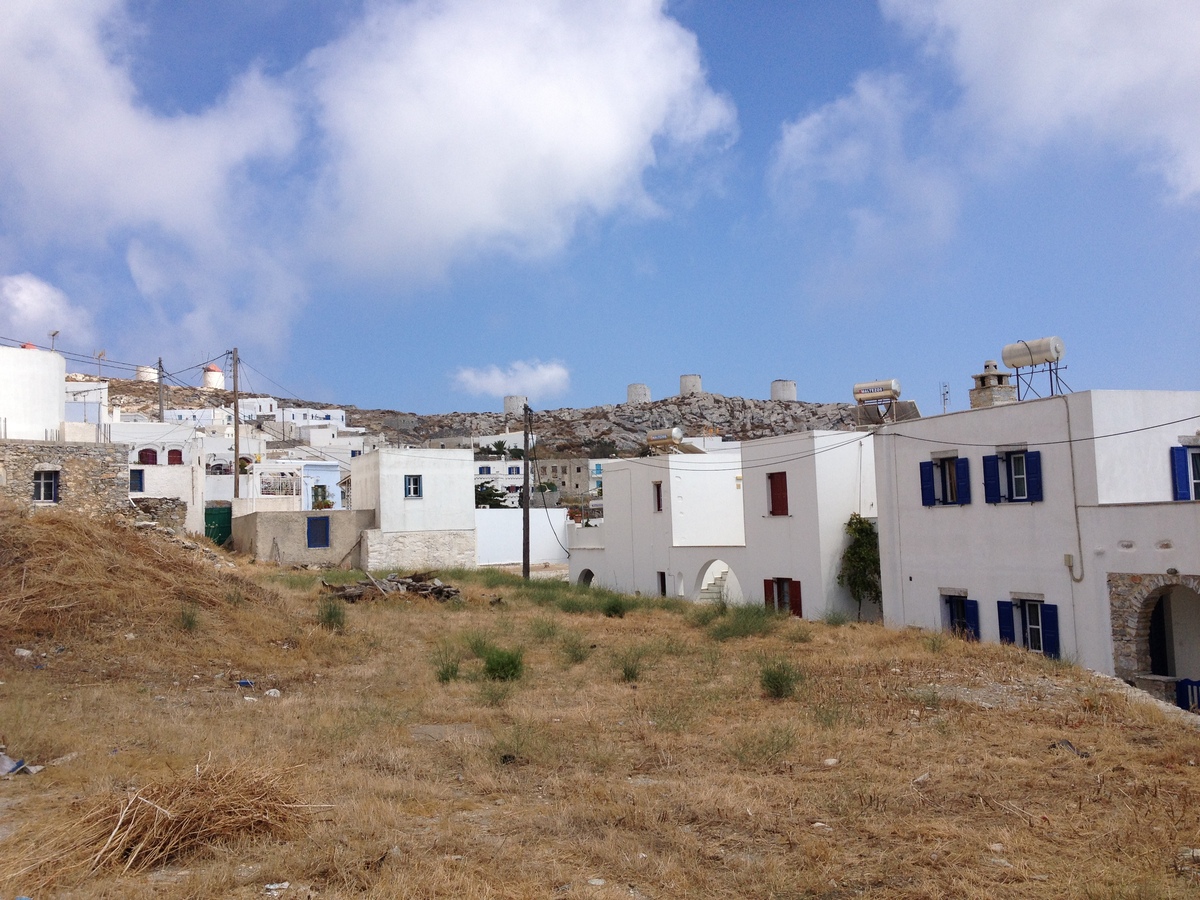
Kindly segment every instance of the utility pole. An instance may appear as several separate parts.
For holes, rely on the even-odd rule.
[[[526,580],[530,580],[530,507],[531,503],[530,482],[530,437],[532,414],[529,405],[525,404],[523,413],[524,451],[523,482],[523,504],[522,569],[522,577]]]
[[[158,357],[158,414],[160,423],[165,422],[164,413],[164,379],[165,375],[162,358]]]
[[[234,486],[233,495],[235,499],[240,498],[240,416],[238,411],[239,399],[239,373],[238,350],[235,346],[232,351],[232,370],[233,392],[234,426],[234,459],[233,464]]]

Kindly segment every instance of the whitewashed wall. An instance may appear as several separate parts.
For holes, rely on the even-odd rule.
[[[518,563],[522,562],[522,538],[523,534],[522,509],[476,509],[475,513],[476,533],[476,563],[481,566]],[[563,564],[569,560],[566,549],[568,525],[566,509],[536,509],[530,509],[530,564]]]

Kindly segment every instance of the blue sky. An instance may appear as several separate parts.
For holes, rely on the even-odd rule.
[[[647,382],[655,399],[676,394],[680,374],[700,373],[710,392],[766,398],[773,378],[795,379],[801,400],[849,402],[854,382],[894,377],[927,414],[941,409],[939,383],[949,383],[951,409],[965,408],[972,376],[1008,342],[1056,334],[1066,342],[1065,379],[1072,388],[1194,389],[1200,288],[1200,4],[1126,0],[891,0],[546,2],[331,0],[9,0],[0,31],[0,337],[65,349],[181,371],[238,345],[252,390],[418,412],[500,409],[503,393],[526,393],[539,408],[623,402],[627,383]]]

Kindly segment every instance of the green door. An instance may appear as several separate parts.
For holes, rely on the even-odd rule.
[[[206,507],[205,512],[205,535],[217,545],[222,545],[231,536],[232,506],[222,506],[220,507]]]

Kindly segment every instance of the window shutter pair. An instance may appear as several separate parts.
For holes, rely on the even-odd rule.
[[[1190,475],[1188,464],[1188,447],[1179,446],[1170,448],[1171,469],[1172,475],[1173,497],[1174,501],[1186,501],[1191,499]]]
[[[764,579],[764,600],[766,608],[770,610],[775,610],[775,584],[773,579]]]
[[[1060,636],[1057,605],[1042,603],[1041,608],[1041,619],[1043,654],[1054,659],[1060,658]],[[1016,644],[1016,635],[1014,616],[1014,603],[1010,601],[997,601],[998,619],[1001,643]]]
[[[969,458],[963,457],[954,459],[957,494],[957,500],[956,505],[969,505],[971,501]],[[922,499],[922,506],[932,506],[936,505],[934,464],[931,460],[919,463]],[[951,460],[943,460],[943,464],[948,464]]]
[[[1024,502],[1041,502],[1043,498],[1042,475],[1040,459],[1040,451],[1027,451],[1024,453],[1026,470],[1026,498]],[[989,504],[997,504],[1003,501],[1001,489],[998,455],[983,456],[985,502]]]
[[[979,605],[977,600],[964,599],[964,619],[973,639],[977,641],[981,640],[981,634],[979,610]]]

